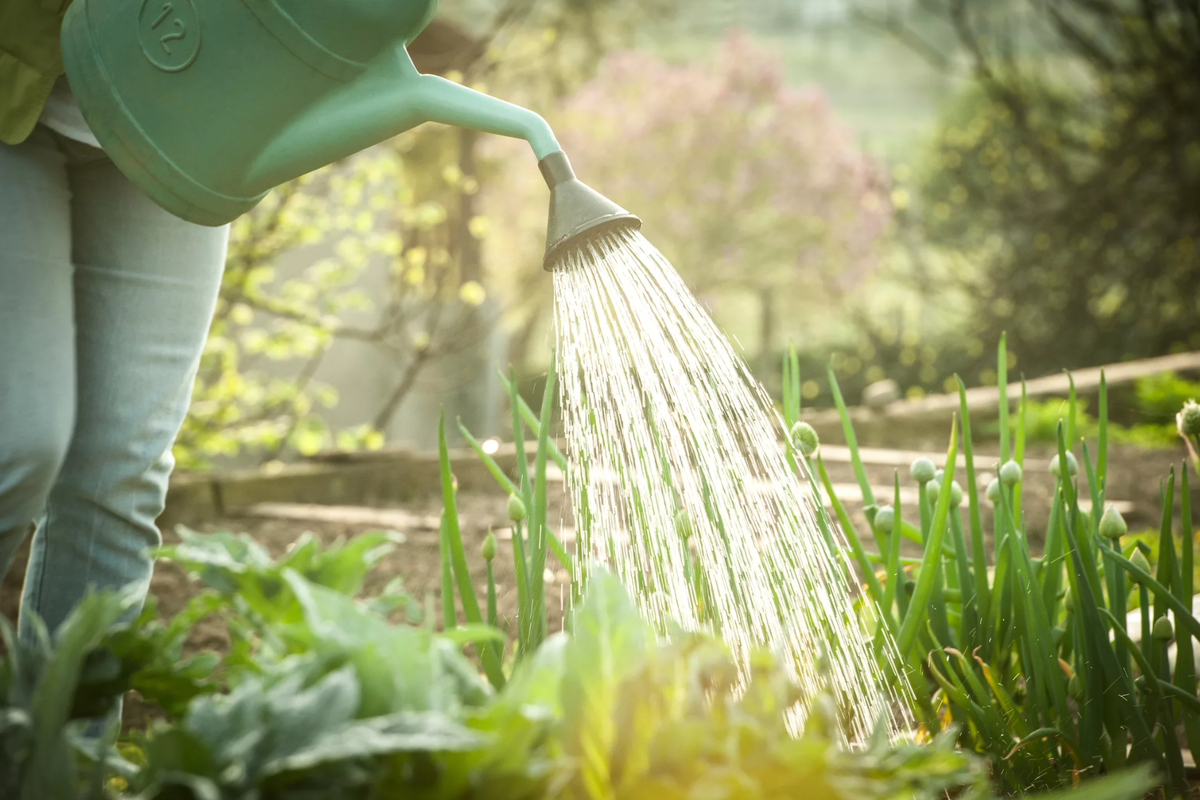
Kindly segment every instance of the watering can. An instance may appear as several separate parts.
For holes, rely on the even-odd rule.
[[[83,114],[97,139],[119,169],[155,202],[180,218],[203,225],[221,226],[254,207],[271,188],[430,121],[528,140],[552,195],[544,267],[550,270],[574,249],[612,229],[641,227],[638,218],[580,182],[547,123],[536,113],[416,69],[406,47],[433,18],[438,0],[76,0],[69,8],[62,28],[62,50],[68,79]]]

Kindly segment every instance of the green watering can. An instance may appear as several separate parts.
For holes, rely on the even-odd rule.
[[[226,223],[254,207],[272,187],[333,162],[430,120],[528,140],[551,192],[545,267],[551,270],[572,249],[612,229],[641,227],[639,219],[579,181],[546,122],[538,114],[441,78],[418,73],[406,48],[434,16],[438,0],[77,0],[69,7],[61,35],[67,77],[88,124],[117,167],[164,209],[188,221],[213,226]]]

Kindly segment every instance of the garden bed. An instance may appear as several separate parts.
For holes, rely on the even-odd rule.
[[[438,600],[440,572],[437,530],[430,524],[441,511],[440,497],[404,488],[416,500],[391,506],[409,512],[418,525],[396,528],[407,539],[376,568],[369,580],[380,586],[395,577],[401,578],[407,591],[419,602],[430,592]],[[1160,483],[1169,468],[1186,455],[1184,449],[1162,450],[1111,446],[1113,469],[1109,484],[1109,498],[1127,505],[1121,509],[1133,531],[1149,529],[1157,525]],[[273,518],[246,513],[254,506],[251,501],[242,512],[194,522],[178,509],[168,509],[168,516],[175,522],[206,532],[222,530],[247,533],[274,554],[278,555],[307,530],[325,542],[384,526],[375,523]],[[502,554],[495,561],[500,616],[513,616],[513,578],[503,494],[485,490],[488,483],[479,481],[478,488],[460,495],[464,539],[475,583],[482,587],[485,567],[477,552],[490,527],[497,531]],[[1055,482],[1046,467],[1052,453],[1046,448],[1036,448],[1026,456],[1029,499],[1026,509],[1031,544],[1039,547]],[[178,566],[159,562],[150,588],[164,614],[173,614],[182,606],[192,589]],[[893,463],[910,455],[892,450],[864,454],[868,477],[881,496],[889,496],[893,470],[901,470],[902,485],[907,484],[907,464]],[[8,574],[0,585],[0,613],[15,621],[29,543],[19,550]],[[847,488],[848,505],[855,520],[861,522],[861,509],[849,464],[831,458],[827,463],[836,486]],[[561,520],[561,529],[571,525],[570,508],[561,482],[550,483],[551,520]],[[221,641],[218,623],[201,624],[197,644],[216,647]],[[436,457],[412,467],[427,469],[430,486],[436,478]],[[379,456],[367,456],[362,461],[348,457],[343,463],[348,473],[359,469],[362,462]],[[559,603],[551,603],[552,622],[561,622],[562,611]],[[981,491],[994,475],[983,471],[977,478]],[[1194,507],[1200,507],[1200,480],[1192,488]],[[990,508],[984,503],[984,530],[990,535]],[[178,540],[170,528],[163,533],[167,544]]]

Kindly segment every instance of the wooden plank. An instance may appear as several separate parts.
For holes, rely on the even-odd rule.
[[[1200,370],[1200,350],[1160,357],[1127,362],[1121,362],[1077,370],[1071,372],[1078,394],[1098,389],[1102,371],[1109,386],[1115,386],[1162,373]],[[893,415],[902,416],[908,413],[925,413],[931,411],[956,411],[959,407],[959,397],[957,393],[929,396],[919,401],[900,401],[885,407],[885,411],[890,410]],[[1027,397],[1039,397],[1047,395],[1066,396],[1069,391],[1069,378],[1065,373],[1037,378],[1026,382]],[[999,408],[999,393],[997,387],[975,387],[966,391],[968,406],[971,410]],[[1017,380],[1008,385],[1007,393],[1011,400],[1019,400],[1022,384]]]
[[[939,467],[944,465],[947,453],[927,452],[908,450],[897,450],[881,448],[859,447],[859,455],[864,465],[902,468],[907,475],[907,468],[917,459],[923,457],[928,458]],[[826,463],[851,463],[850,450],[847,446],[821,444],[819,454]],[[998,456],[976,453],[975,459],[976,465],[998,464]],[[965,468],[965,454],[959,453],[957,462],[958,468]],[[1029,466],[1036,471],[1048,471],[1048,465],[1033,464]]]
[[[441,522],[436,515],[422,515],[399,509],[336,505],[264,502],[251,505],[240,513],[250,517],[350,525],[368,525],[400,531],[405,530],[438,530]]]
[[[1102,370],[1108,386],[1116,386],[1154,375],[1170,372],[1200,371],[1200,350],[1127,362],[1121,362],[1071,371],[1078,394],[1084,394],[1098,389]],[[869,416],[896,419],[931,416],[945,416],[948,420],[950,414],[959,410],[959,393],[930,395],[918,400],[899,400],[873,410],[857,407],[850,409],[852,417]],[[1066,396],[1069,390],[1068,375],[1061,373],[1028,380],[1025,385],[1027,397]],[[988,411],[999,407],[999,392],[997,386],[969,388],[965,391],[968,408],[972,411]],[[838,417],[836,411],[827,409],[811,414],[812,420],[826,423]],[[1014,402],[1019,399],[1021,391],[1020,380],[1009,383],[1007,390],[1009,399]]]

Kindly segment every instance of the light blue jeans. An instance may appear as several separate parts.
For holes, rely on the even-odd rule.
[[[161,209],[136,189],[100,150],[65,138],[40,125],[23,144],[0,147],[0,577],[6,572],[15,550],[37,523],[23,589],[19,631],[24,640],[32,634],[28,612],[34,611],[53,632],[91,585],[98,588],[138,587],[145,598],[153,563],[145,551],[161,542],[155,521],[162,510],[173,462],[171,447],[184,417],[218,293],[228,230],[188,224]]]

